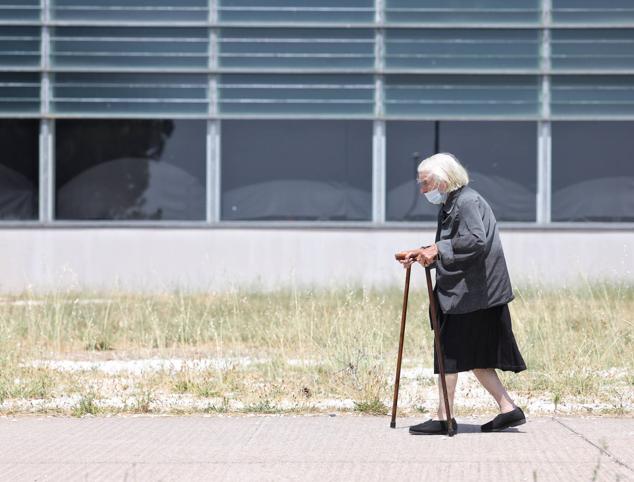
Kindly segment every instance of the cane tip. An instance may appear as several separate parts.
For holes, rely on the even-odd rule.
[[[391,422],[390,424],[390,428],[394,428],[392,429],[396,428],[396,422]]]

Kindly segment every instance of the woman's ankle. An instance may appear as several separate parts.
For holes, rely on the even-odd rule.
[[[446,415],[442,412],[438,411],[436,414],[436,420],[444,421],[448,420],[447,419]],[[455,414],[452,409],[451,414],[452,418],[455,418]]]

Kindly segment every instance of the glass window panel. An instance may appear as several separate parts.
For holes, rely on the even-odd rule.
[[[366,29],[259,29],[222,29],[220,36],[219,58],[221,67],[230,68],[316,68],[328,69],[343,68],[347,69],[358,68],[374,68],[374,31]]]
[[[590,70],[613,69],[621,70],[634,68],[634,30],[624,29],[612,29],[608,30],[602,29],[564,30],[554,29],[551,34],[552,64],[553,69],[581,69]]]
[[[374,107],[374,78],[368,75],[221,75],[219,90],[219,102],[221,114],[313,114],[372,115]]]
[[[552,221],[627,222],[634,222],[634,122],[552,122]]]
[[[40,77],[39,73],[16,73],[0,72],[0,112],[7,113],[38,113],[40,109]]]
[[[224,120],[222,124],[222,220],[370,220],[372,199],[372,122],[343,120],[339,121],[314,120],[310,121],[270,120]]]
[[[207,98],[208,80],[205,74],[165,74],[137,73],[133,74],[113,73],[58,73],[54,75],[52,104],[56,113],[85,113],[102,114],[106,113],[123,114],[168,114],[173,113],[199,115],[205,115],[208,110]]]
[[[206,22],[208,18],[208,0],[52,0],[52,15],[57,20],[96,21],[157,21],[180,22]]]
[[[537,68],[539,63],[539,36],[537,30],[482,30],[474,29],[452,30],[388,29],[386,33],[385,48],[385,59],[387,68],[432,69],[464,68],[473,69],[524,69]]]
[[[634,76],[552,76],[551,100],[552,114],[556,116],[603,116],[608,117],[616,115],[634,115]]]
[[[2,0],[0,3],[0,21],[15,21],[22,20],[26,21],[31,20],[40,20],[40,0]]]
[[[587,23],[591,24],[602,23],[622,23],[634,21],[634,6],[631,0],[553,0],[552,5],[552,11],[553,21],[557,23]]]
[[[206,122],[194,120],[58,120],[56,124],[56,218],[66,220],[205,220],[205,192]]]
[[[160,67],[165,70],[188,68],[206,68],[208,64],[208,54],[209,38],[207,30],[203,28],[145,28],[97,27],[60,27],[54,29],[51,41],[52,49],[52,61],[56,67],[84,67],[88,68],[117,67],[138,69],[146,67]]]
[[[0,67],[23,67],[32,66],[39,67],[40,63],[40,28],[36,27],[16,27],[2,26],[0,29]]]
[[[435,221],[437,216],[438,208],[427,201],[420,193],[416,181],[418,165],[422,159],[434,152],[435,130],[439,124],[432,122],[410,121],[392,121],[386,123],[386,184],[387,188],[386,199],[386,220],[391,221]]]
[[[292,22],[305,23],[316,22],[339,23],[361,23],[374,21],[374,0],[219,0],[219,19],[224,22],[248,22],[259,23]]]
[[[537,130],[535,122],[472,122],[437,121],[433,122],[387,122],[387,195],[386,218],[391,221],[436,220],[438,208],[430,204],[420,193],[415,182],[419,161],[433,154],[436,135],[439,152],[451,152],[461,161],[469,173],[471,186],[483,195],[491,206],[499,221],[535,221],[536,215]]]
[[[499,115],[510,116],[537,115],[539,111],[538,78],[531,76],[451,76],[391,75],[386,78],[385,89],[385,111],[388,116],[414,116],[439,118],[453,116],[494,116]]]
[[[480,0],[476,2],[472,0],[386,0],[386,22],[397,23],[517,23],[540,23],[540,0],[515,0],[511,3],[507,0]]]
[[[38,215],[38,197],[39,175],[38,165],[39,147],[38,140],[39,120],[28,120],[0,119],[0,149],[2,153],[0,160],[0,220],[36,220]]]
[[[443,122],[439,125],[439,151],[450,152],[457,156],[470,174],[470,186],[482,194],[492,208],[498,221],[536,221],[537,169],[537,125],[533,122]]]

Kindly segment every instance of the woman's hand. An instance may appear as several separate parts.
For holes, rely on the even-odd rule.
[[[438,257],[438,252],[436,244],[432,244],[432,245],[422,249],[418,250],[418,255],[416,259],[422,266],[427,267],[434,263]]]
[[[398,262],[402,264],[404,268],[409,268],[413,263],[417,262],[421,251],[420,249],[415,249],[413,250],[403,251],[395,254],[395,257]]]

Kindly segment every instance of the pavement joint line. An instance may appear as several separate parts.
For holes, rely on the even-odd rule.
[[[251,445],[251,443],[255,438],[261,431],[267,419],[266,417],[263,417],[263,421],[261,420],[257,425],[255,429],[251,434],[248,439],[243,446],[247,447]]]
[[[607,450],[593,442],[585,436],[567,425],[557,418],[552,416],[552,420],[559,424],[571,432],[575,434],[591,445],[598,449],[602,453],[611,459],[618,464],[624,467],[634,473],[634,469]]]

